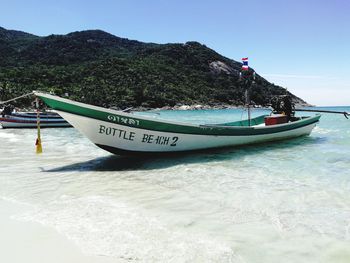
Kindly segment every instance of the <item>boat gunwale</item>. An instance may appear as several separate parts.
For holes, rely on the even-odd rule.
[[[17,118],[23,118],[32,119],[36,119],[37,117],[37,113],[29,113],[15,112],[13,113],[4,115],[7,116]],[[52,113],[46,113],[40,112],[39,115],[40,118],[53,119],[62,119],[62,118],[59,114],[51,112]]]
[[[19,123],[30,124],[37,124],[37,120],[32,120],[16,119],[0,118],[0,123]],[[54,123],[52,124],[61,123],[67,123],[67,121],[63,119],[55,120],[42,120],[41,118],[40,122],[41,124]]]
[[[57,100],[66,103],[75,105],[80,107],[87,108],[98,111],[103,111],[101,112],[109,113],[126,117],[131,117],[137,119],[162,123],[171,124],[182,126],[186,126],[198,128],[201,126],[198,124],[194,124],[183,122],[165,120],[161,120],[146,116],[138,115],[132,114],[134,113],[129,113],[112,109],[93,105],[79,102],[68,99],[62,98],[61,97],[45,93],[39,92],[35,92],[35,96],[41,97],[41,96],[50,98],[50,96],[52,100]],[[68,111],[60,110],[66,112],[78,115],[80,115],[81,114],[73,113]],[[127,126],[129,125],[124,125]]]

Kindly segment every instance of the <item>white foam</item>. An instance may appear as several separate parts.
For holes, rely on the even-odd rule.
[[[0,128],[0,139],[4,139],[9,141],[11,142],[15,142],[19,141],[19,139],[17,135],[12,133],[8,133],[3,131],[2,132]]]
[[[200,234],[187,232],[169,228],[156,217],[150,215],[144,210],[140,208],[134,208],[125,203],[106,197],[95,196],[73,199],[68,199],[66,195],[62,200],[54,202],[45,208],[37,209],[24,215],[17,216],[17,219],[38,222],[44,225],[53,227],[73,241],[87,254],[100,255],[115,257],[121,260],[129,261],[136,260],[140,262],[235,262],[241,262],[235,255],[230,247],[206,236]]]
[[[328,134],[332,132],[333,131],[335,130],[328,129],[326,128],[322,128],[318,126],[317,126],[314,128],[314,132],[318,134]]]

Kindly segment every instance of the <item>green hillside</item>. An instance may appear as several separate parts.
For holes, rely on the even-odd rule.
[[[99,30],[91,30],[71,33],[66,35],[52,35],[45,37],[40,37],[19,31],[7,30],[0,27],[0,100],[6,100],[34,90],[48,91],[60,96],[67,96],[75,100],[105,107],[154,107],[173,106],[177,104],[194,104],[217,105],[223,104],[240,105],[244,104],[244,92],[245,88],[239,80],[240,63],[222,56],[213,50],[197,42],[188,42],[184,44],[163,44],[145,43],[118,37]],[[286,90],[269,82],[257,75],[256,85],[253,89],[251,98],[257,105],[267,105],[273,95],[285,94]],[[305,102],[293,95],[294,100],[300,104]]]

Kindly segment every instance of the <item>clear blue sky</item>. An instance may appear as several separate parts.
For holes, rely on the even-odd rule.
[[[350,105],[350,0],[218,0],[143,0],[101,0],[97,1],[79,0],[0,0],[1,11],[0,26],[32,33],[41,36],[52,34],[64,34],[74,31],[90,29],[101,29],[118,36],[148,42],[164,43],[175,42],[198,41],[232,59],[239,60],[243,57],[249,57],[249,64],[261,75],[271,82],[286,87],[292,92],[313,104],[322,105]]]

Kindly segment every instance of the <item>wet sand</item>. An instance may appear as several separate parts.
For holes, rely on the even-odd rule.
[[[76,263],[80,262],[89,263],[106,263],[117,262],[115,258],[100,256],[89,255],[83,254],[77,246],[72,242],[52,228],[46,227],[38,223],[19,221],[14,218],[16,215],[25,213],[29,206],[9,201],[0,200],[0,245],[1,249],[0,258],[0,262],[15,263],[63,263]]]

